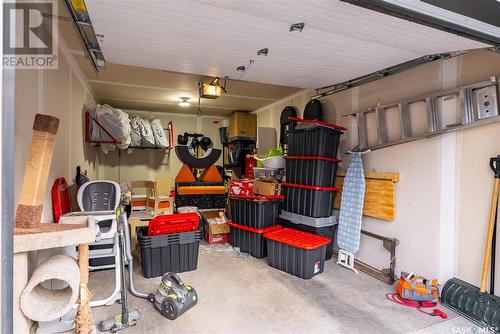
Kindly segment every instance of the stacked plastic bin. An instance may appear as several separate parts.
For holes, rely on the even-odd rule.
[[[231,245],[239,248],[243,252],[248,253],[254,257],[259,258],[267,257],[267,251],[266,242],[263,236],[266,233],[274,231],[281,227],[276,224],[279,214],[280,202],[285,196],[253,196],[230,196],[230,205],[232,221],[228,223],[230,229]]]
[[[142,269],[144,277],[148,278],[160,276],[167,272],[183,272],[197,269],[199,243],[202,236],[201,226],[199,217],[197,213],[182,213],[184,214],[162,215],[151,220],[148,227],[139,228],[137,239],[140,250],[140,254]]]
[[[341,160],[336,159],[340,138],[345,128],[330,123],[298,119],[294,119],[299,125],[294,129],[288,132],[289,145],[286,160],[286,182],[282,184],[282,191],[285,197],[283,209],[280,215],[280,224],[289,228],[284,239],[280,248],[279,234],[275,233],[273,238],[268,238],[268,245],[270,252],[288,253],[291,258],[287,260],[291,265],[271,265],[300,277],[309,278],[321,272],[325,260],[331,259],[334,234],[335,217],[332,216],[333,204],[337,190],[334,186],[338,164]],[[299,253],[313,254],[322,258],[313,260],[311,256],[304,265],[308,268],[292,268],[291,263],[297,264]]]

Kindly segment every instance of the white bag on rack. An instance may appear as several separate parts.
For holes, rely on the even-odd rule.
[[[164,130],[162,126],[161,122],[159,119],[155,119],[151,121],[151,125],[155,139],[156,147],[161,148],[167,148],[169,143]]]
[[[122,143],[116,145],[120,149],[125,149],[129,147],[131,142],[130,135],[130,120],[129,115],[122,110],[120,109],[114,108],[114,111],[117,113],[120,124],[120,125],[117,129],[121,130],[119,137],[121,139],[117,140]]]
[[[116,109],[108,105],[97,105],[95,111],[91,111],[92,117],[96,119],[99,123],[107,131],[105,131],[98,125],[91,121],[92,126],[91,131],[91,139],[94,141],[109,141],[116,140],[120,144],[105,143],[101,143],[101,147],[104,153],[114,149],[116,147],[122,149],[126,149],[130,144],[130,122],[128,114],[119,109]]]
[[[155,147],[155,140],[150,122],[147,120],[141,119],[139,123],[141,129],[142,143],[141,147]]]
[[[132,116],[130,122],[131,131],[130,132],[130,138],[131,142],[130,147],[141,147],[142,145],[142,139],[140,121],[141,123],[141,118],[137,116]]]

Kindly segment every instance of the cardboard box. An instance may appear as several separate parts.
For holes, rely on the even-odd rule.
[[[251,114],[248,112],[235,112],[230,116],[229,125],[227,129],[227,136],[231,141],[231,138],[238,137],[256,139],[257,129],[257,114]]]
[[[220,219],[220,212],[224,212],[221,210],[213,210],[207,211],[200,212],[202,216],[204,225],[204,237],[210,244],[214,243],[218,243],[222,244],[229,243],[230,233],[230,227],[226,223],[222,224],[218,223],[211,223],[211,220]]]
[[[230,229],[229,225],[225,224],[208,224],[208,228],[206,229],[205,238],[209,244],[225,244],[230,242]]]
[[[274,182],[270,182],[254,181],[253,184],[252,191],[253,189],[253,194],[257,195],[272,196],[276,195],[280,195],[281,187],[282,186],[278,183]]]
[[[252,194],[253,180],[230,180],[229,187],[229,193],[230,195],[241,196],[251,196]]]

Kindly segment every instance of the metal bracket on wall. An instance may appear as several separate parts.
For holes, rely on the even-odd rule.
[[[498,106],[498,82],[495,76],[489,80],[457,88],[444,90],[433,93],[386,105],[380,105],[345,115],[356,117],[358,136],[358,146],[352,150],[359,151],[374,150],[436,135],[500,121]],[[442,111],[439,107],[439,100],[448,97],[458,97],[460,102],[461,123],[444,125]],[[425,133],[421,134],[413,134],[410,108],[412,104],[424,102],[426,106],[427,126]],[[400,135],[397,140],[389,141],[386,120],[386,111],[391,108],[398,108],[399,118]],[[372,145],[368,143],[368,134],[366,114],[375,112],[377,125],[377,143]]]
[[[100,47],[98,37],[96,34],[93,26],[84,0],[64,0],[63,2],[68,12],[71,23],[72,22],[83,49],[90,62],[95,73],[105,66],[105,60],[104,55]]]
[[[354,264],[354,268],[367,274],[377,279],[390,285],[394,284],[395,280],[396,251],[396,248],[399,243],[399,240],[395,238],[391,238],[383,236],[367,231],[361,230],[361,233],[369,237],[377,239],[383,242],[383,246],[390,254],[390,263],[388,268],[378,269],[372,266],[357,259],[355,259]],[[338,255],[338,251],[333,249],[333,254],[336,258]]]

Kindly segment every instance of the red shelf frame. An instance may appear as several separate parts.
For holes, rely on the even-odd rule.
[[[96,119],[90,115],[90,112],[85,112],[85,142],[88,143],[92,143],[101,144],[105,143],[112,144],[121,144],[121,141],[117,141],[109,132],[108,130],[99,123],[97,119]],[[91,121],[103,130],[111,139],[112,140],[104,141],[91,140],[90,135],[90,123]]]

